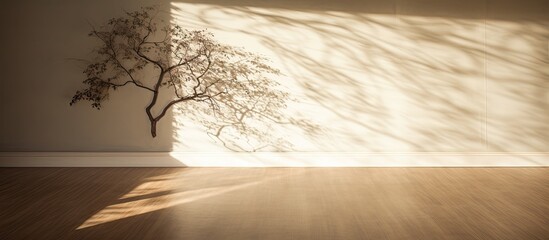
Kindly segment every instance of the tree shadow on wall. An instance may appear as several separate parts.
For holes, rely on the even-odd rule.
[[[293,150],[293,144],[283,133],[286,128],[296,128],[309,135],[321,134],[321,127],[311,121],[302,118],[290,116],[286,111],[280,109],[292,101],[288,96],[281,98],[277,98],[270,94],[266,93],[259,93],[249,100],[251,101],[241,102],[235,102],[229,99],[224,99],[218,102],[216,113],[206,115],[202,112],[208,112],[207,106],[196,103],[178,106],[174,111],[174,115],[183,117],[197,123],[205,129],[207,135],[215,142],[232,151],[243,151],[247,152],[266,151],[288,151]],[[179,122],[175,119],[175,132],[185,127],[184,123]],[[182,139],[185,137],[176,137],[176,139]]]
[[[218,3],[191,12],[175,7],[175,11],[194,18],[193,24],[223,31],[238,32],[252,37],[273,51],[293,79],[304,90],[307,97],[348,124],[332,131],[347,137],[354,146],[373,146],[367,150],[386,151],[388,146],[376,145],[376,141],[384,139],[394,144],[390,150],[421,151],[511,151],[515,149],[531,151],[547,151],[549,140],[542,132],[547,132],[549,119],[546,90],[549,86],[546,57],[542,47],[547,34],[545,19],[516,20],[512,18],[505,25],[495,22],[493,26],[465,13],[453,12],[450,17],[401,16],[397,19],[392,16],[370,15],[366,12],[322,12],[317,9],[292,11],[291,5],[281,9],[228,6]],[[515,117],[498,113],[496,100],[500,98],[509,101],[515,111]],[[237,27],[218,19],[255,19]],[[530,46],[525,51],[507,46],[510,41]],[[513,69],[507,74],[497,74],[498,67]],[[355,136],[357,132],[366,133],[367,137]],[[492,36],[493,31],[502,32],[501,36]],[[517,14],[527,19],[528,12]],[[320,43],[320,46],[310,47],[304,45]],[[317,139],[319,146],[323,139]]]
[[[140,10],[125,13],[122,17],[111,18],[106,24],[93,29],[88,35],[100,41],[100,47],[95,51],[97,58],[84,69],[86,88],[76,92],[70,105],[83,100],[90,101],[93,108],[101,109],[102,103],[116,90],[123,87],[132,86],[148,92],[152,96],[144,111],[150,122],[151,137],[156,137],[157,123],[175,108],[184,117],[203,125],[209,136],[219,141],[226,148],[234,151],[283,150],[291,150],[291,143],[281,135],[277,137],[277,125],[292,125],[312,131],[317,128],[313,124],[282,113],[292,97],[281,87],[277,78],[279,70],[271,66],[266,58],[254,53],[218,42],[207,30],[187,30],[177,24],[158,22],[158,9],[153,7],[145,7]]]

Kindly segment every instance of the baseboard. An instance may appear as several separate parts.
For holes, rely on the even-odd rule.
[[[521,153],[460,153],[424,152],[402,153],[376,153],[354,152],[270,152],[248,153],[226,152],[0,152],[0,167],[545,167],[549,166],[549,152]]]

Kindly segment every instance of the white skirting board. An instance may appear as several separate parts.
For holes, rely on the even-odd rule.
[[[482,152],[478,153],[444,152],[379,153],[357,152],[256,152],[252,153],[238,152],[0,152],[0,167],[545,167],[549,166],[549,152],[507,153],[494,153]]]

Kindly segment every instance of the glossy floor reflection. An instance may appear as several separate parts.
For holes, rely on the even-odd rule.
[[[549,168],[2,168],[0,175],[0,239],[542,239],[549,235],[549,176]]]

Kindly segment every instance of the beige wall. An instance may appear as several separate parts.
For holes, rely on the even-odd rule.
[[[159,130],[160,137],[153,140],[147,131],[148,121],[142,107],[148,103],[148,96],[136,89],[123,89],[112,95],[108,104],[100,111],[94,110],[86,102],[70,107],[68,103],[75,91],[82,87],[84,64],[71,58],[90,59],[92,50],[97,43],[86,35],[90,30],[90,24],[102,24],[111,17],[119,16],[123,9],[133,10],[159,1],[106,1],[37,1],[26,0],[5,2],[0,16],[3,32],[1,41],[4,49],[1,55],[2,107],[1,139],[0,150],[6,151],[171,151],[171,124],[163,124]]]
[[[261,150],[364,152],[549,152],[549,26],[547,1],[454,1],[450,0],[370,1],[351,0],[339,1],[236,1],[199,0],[195,1],[87,1],[57,1],[48,4],[25,1],[7,4],[2,15],[3,46],[9,46],[2,55],[2,114],[0,151],[229,151],[221,142],[228,142],[231,149],[255,150],[265,145],[261,140],[272,140],[274,144]],[[121,8],[132,9],[148,2],[159,3],[169,21],[191,28],[209,28],[221,42],[243,47],[269,56],[284,74],[279,79],[297,100],[284,114],[292,120],[285,124],[273,124],[264,139],[242,139],[234,141],[229,134],[218,139],[210,137],[188,117],[176,112],[162,121],[158,139],[150,139],[144,108],[148,98],[137,89],[126,89],[113,96],[102,111],[93,110],[85,104],[69,107],[70,96],[80,85],[82,65],[67,58],[87,58],[94,43],[85,36],[89,28],[85,19],[98,23],[121,12]],[[289,145],[282,148],[277,145],[279,139]]]

